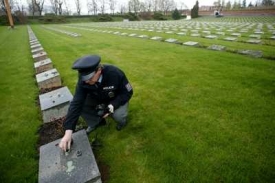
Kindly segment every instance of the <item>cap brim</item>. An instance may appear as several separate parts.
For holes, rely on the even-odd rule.
[[[87,75],[82,76],[82,81],[86,81],[93,77],[95,75],[95,71]]]

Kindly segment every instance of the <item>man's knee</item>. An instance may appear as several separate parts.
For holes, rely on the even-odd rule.
[[[124,123],[124,121],[125,123],[128,115],[128,103],[124,104],[124,105],[119,107],[119,108],[115,110],[113,115],[111,116],[113,117],[115,121]]]

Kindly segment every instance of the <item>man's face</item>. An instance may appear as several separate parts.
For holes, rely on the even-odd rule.
[[[87,84],[92,85],[93,85],[97,82],[101,74],[101,69],[97,70],[99,71],[96,71],[95,75],[88,80],[84,82]]]

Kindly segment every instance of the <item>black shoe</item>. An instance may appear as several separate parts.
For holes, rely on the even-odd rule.
[[[126,126],[126,123],[118,123],[116,127],[117,131],[119,131],[124,127]]]

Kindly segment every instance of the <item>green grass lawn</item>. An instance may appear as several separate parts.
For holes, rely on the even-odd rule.
[[[225,52],[219,52],[190,47],[183,47],[178,45],[82,30],[74,31],[82,34],[80,38],[75,38],[43,28],[39,25],[33,25],[32,29],[62,77],[63,85],[68,86],[73,94],[78,74],[70,68],[72,64],[80,56],[95,53],[101,55],[103,63],[110,63],[116,65],[124,70],[132,84],[134,89],[134,95],[130,103],[130,110],[129,123],[126,128],[119,132],[115,130],[115,124],[112,120],[108,120],[108,126],[101,127],[89,136],[90,140],[94,140],[96,133],[103,146],[94,151],[101,167],[105,167],[104,175],[110,183],[133,182],[163,183],[188,182],[271,182],[275,181],[275,65],[274,61],[256,58]],[[36,102],[38,91],[34,77],[33,63],[29,48],[27,28],[22,26],[13,31],[9,31],[3,26],[0,30],[1,64],[0,81],[1,85],[0,94],[2,100],[0,116],[1,122],[0,182],[33,182],[37,181],[38,161],[35,147],[38,127],[42,122]]]

